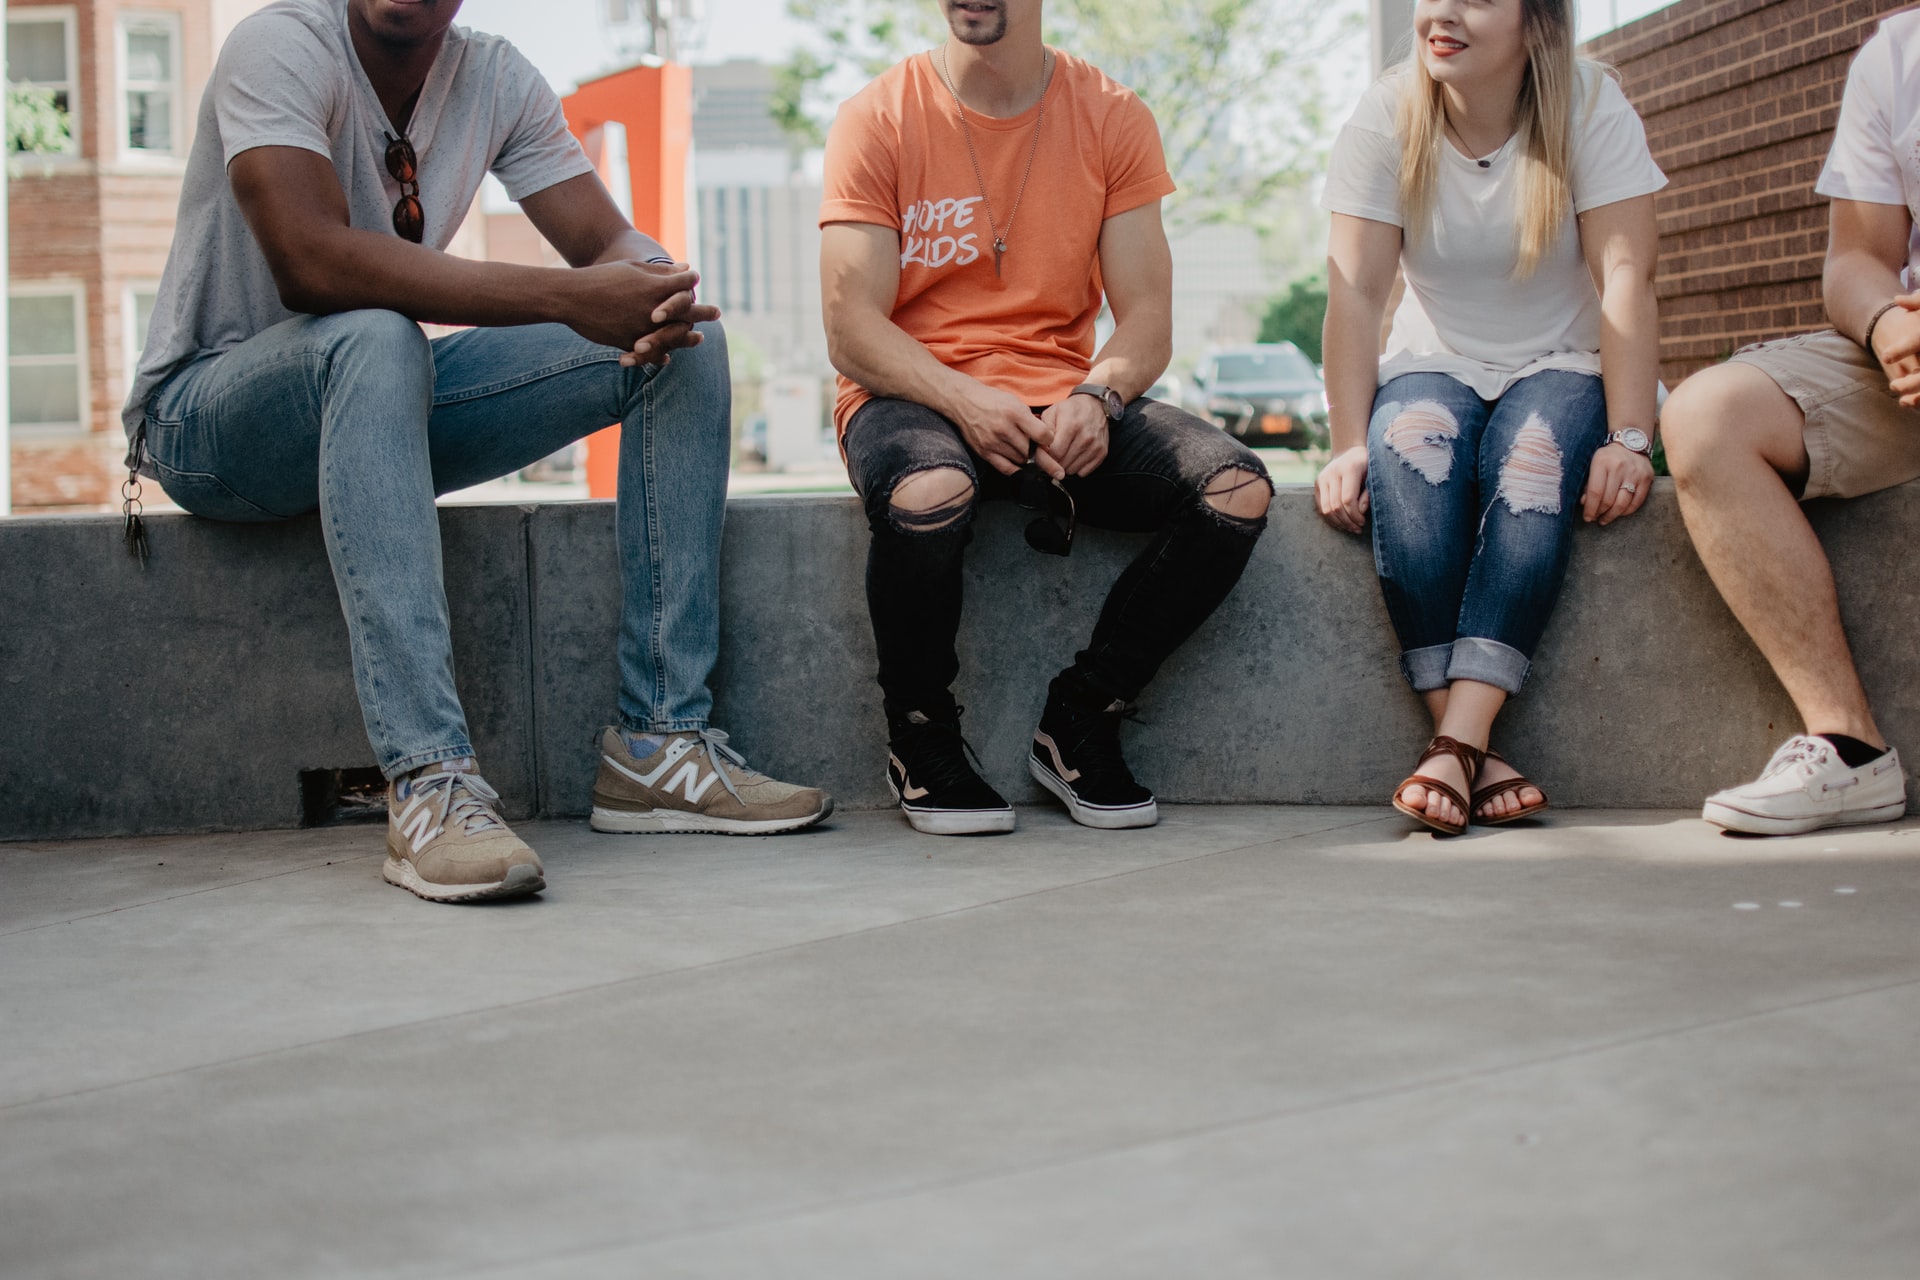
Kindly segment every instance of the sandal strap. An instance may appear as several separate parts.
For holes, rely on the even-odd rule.
[[[1454,756],[1461,765],[1467,786],[1470,790],[1479,771],[1485,751],[1462,742],[1448,735],[1434,735],[1419,759],[1423,761],[1443,752]],[[1458,794],[1443,784],[1443,788],[1458,801]]]
[[[1409,786],[1420,785],[1430,790],[1439,792],[1451,800],[1462,813],[1470,815],[1472,806],[1454,787],[1443,781],[1424,775],[1416,773],[1403,780],[1394,793],[1396,798]]]
[[[1538,790],[1538,785],[1524,777],[1516,777],[1496,783],[1489,784],[1484,788],[1475,790],[1472,797],[1474,807],[1479,808],[1492,799],[1508,793],[1530,788]]]

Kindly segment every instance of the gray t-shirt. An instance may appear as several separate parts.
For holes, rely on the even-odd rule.
[[[226,170],[236,154],[260,146],[296,146],[330,158],[345,195],[353,228],[392,235],[391,213],[401,191],[383,163],[390,123],[354,52],[347,27],[347,0],[278,0],[237,24],[223,48],[202,101],[171,247],[142,356],[122,418],[130,435],[138,428],[151,395],[177,368],[200,355],[227,349],[296,314],[283,306],[267,263],[234,198]],[[594,170],[566,126],[559,100],[537,70],[506,39],[452,27],[419,95],[407,132],[418,157],[426,245],[442,249],[452,240],[489,168],[515,200]]]

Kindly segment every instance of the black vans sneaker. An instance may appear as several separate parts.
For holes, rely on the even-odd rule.
[[[1094,711],[1075,706],[1060,694],[1058,681],[1050,692],[1028,759],[1031,776],[1065,804],[1073,820],[1085,826],[1106,829],[1145,827],[1157,824],[1157,803],[1153,794],[1133,778],[1120,750],[1119,727],[1130,711],[1127,703],[1115,699]]]
[[[959,707],[932,716],[916,710],[892,726],[888,763],[888,783],[909,824],[920,832],[943,835],[1012,832],[1016,826],[1013,807],[979,775],[967,758],[969,750],[959,730]]]

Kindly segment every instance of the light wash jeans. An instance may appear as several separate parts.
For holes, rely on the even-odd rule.
[[[730,387],[725,339],[718,324],[702,325],[703,345],[674,353],[667,367],[621,368],[618,351],[591,343],[562,325],[469,330],[429,341],[415,323],[390,311],[361,311],[286,320],[237,346],[186,365],[157,390],[146,408],[147,470],[186,511],[222,521],[273,521],[317,509],[349,633],[356,685],[370,740],[387,777],[474,752],[455,687],[435,496],[513,472],[612,422],[622,422],[616,533],[624,594],[619,642],[619,721],[627,730],[658,732],[705,728],[713,700],[707,684],[717,652],[718,563],[730,446]]]
[[[1440,373],[1413,373],[1394,378],[1378,390],[1368,435],[1368,471],[1376,564],[1386,604],[1402,648],[1402,670],[1415,691],[1426,692],[1467,678],[1519,693],[1565,577],[1575,516],[1591,463],[1606,433],[1605,404],[1599,377],[1579,372],[1547,369],[1514,383],[1498,401],[1486,402],[1460,381]]]

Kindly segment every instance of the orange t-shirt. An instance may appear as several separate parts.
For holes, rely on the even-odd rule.
[[[991,232],[955,102],[929,53],[917,54],[884,73],[842,106],[827,139],[821,223],[852,222],[884,225],[900,232],[901,276],[891,319],[946,365],[1037,406],[1056,403],[1082,381],[1093,360],[1095,322],[1102,300],[1097,251],[1103,221],[1175,191],[1152,113],[1134,94],[1087,63],[1056,51],[1052,78],[1040,105],[1014,118],[966,116],[994,220],[1009,246],[996,279]],[[834,415],[839,432],[871,394],[842,375]],[[1030,147],[1036,147],[1026,188],[1009,229]],[[1036,145],[1033,126],[1044,108]]]

